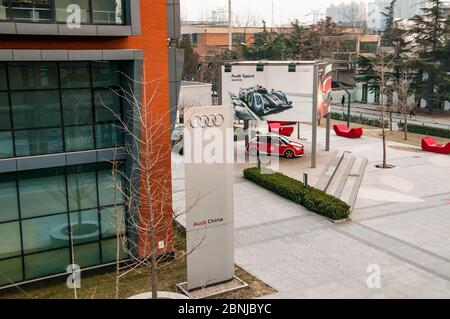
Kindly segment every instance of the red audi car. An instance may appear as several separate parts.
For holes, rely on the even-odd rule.
[[[261,134],[253,139],[247,144],[246,148],[249,153],[254,156],[257,155],[258,149],[261,154],[277,155],[282,156],[288,159],[292,159],[296,157],[301,157],[304,153],[304,146],[300,143],[283,136],[272,134]]]

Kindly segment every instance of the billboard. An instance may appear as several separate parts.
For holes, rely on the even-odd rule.
[[[322,117],[326,117],[331,111],[331,104],[332,82],[332,64],[320,64],[318,72],[318,94],[317,101],[318,107],[317,112],[318,116]]]
[[[321,95],[318,101],[323,101],[324,105],[318,107],[321,111],[320,115],[324,117],[325,109],[329,103],[325,103],[322,93],[328,91],[328,85],[331,93],[331,64],[326,63],[306,62],[238,62],[230,65],[223,65],[221,71],[221,88],[222,104],[231,104],[234,108],[234,115],[236,119],[245,120],[272,121],[286,121],[299,122],[312,120],[314,87],[315,83],[322,84]],[[328,74],[329,78],[315,79],[314,67],[321,67],[324,72],[330,70]]]
[[[187,268],[188,290],[190,290],[231,280],[234,276],[234,210],[233,193],[234,179],[233,110],[231,106],[214,106],[212,107],[193,107],[185,110],[184,117],[185,124],[184,141],[185,170],[187,251],[188,251]]]

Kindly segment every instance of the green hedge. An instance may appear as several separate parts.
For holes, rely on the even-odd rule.
[[[421,125],[413,124],[408,124],[408,132],[421,134],[424,135],[428,135],[437,137],[450,138],[450,130],[448,129],[433,127]],[[403,130],[404,128],[404,123],[399,121],[398,125],[399,129]]]
[[[309,210],[316,213],[327,217],[334,220],[338,220],[348,218],[350,211],[350,206],[341,200],[322,191],[312,187],[306,187],[299,181],[279,173],[267,174],[262,174],[258,168],[249,168],[244,170],[244,177],[249,180],[285,198],[293,201],[298,204],[303,206]]]
[[[372,119],[364,117],[361,115],[357,116],[355,115],[351,115],[350,118],[350,122],[368,125],[370,126],[381,127],[381,121],[377,119]],[[332,112],[331,113],[331,118],[336,120],[347,121],[348,115],[344,113]],[[387,119],[385,122],[385,128],[389,128],[389,122]]]

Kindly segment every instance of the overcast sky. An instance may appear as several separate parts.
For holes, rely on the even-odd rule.
[[[313,18],[312,14],[314,10],[320,9],[323,14],[325,8],[332,4],[337,4],[342,2],[347,3],[352,2],[352,0],[273,0],[274,6],[274,16],[275,24],[280,25],[281,23],[285,24],[291,20],[298,19],[302,22],[311,22]],[[227,8],[228,4],[228,0],[180,0],[181,4],[182,18],[188,20],[200,20],[205,19],[206,13],[216,8]],[[272,8],[272,0],[232,0],[233,7],[232,11],[236,12],[240,16],[248,16],[248,12],[261,18],[266,20],[269,25],[271,24]]]

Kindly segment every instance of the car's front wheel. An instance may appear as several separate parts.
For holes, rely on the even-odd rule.
[[[294,152],[291,150],[286,150],[284,154],[285,158],[289,159],[293,159],[295,156]]]

